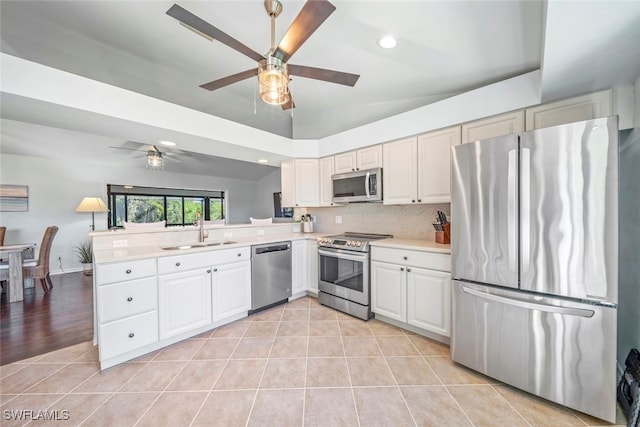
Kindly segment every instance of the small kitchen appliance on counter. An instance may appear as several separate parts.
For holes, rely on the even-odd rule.
[[[318,298],[320,303],[344,312],[364,320],[368,320],[371,314],[370,309],[370,252],[369,242],[373,240],[392,238],[392,235],[359,233],[348,232],[344,234],[318,238],[319,254],[319,291]]]

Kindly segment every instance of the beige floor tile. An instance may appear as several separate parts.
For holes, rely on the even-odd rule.
[[[309,321],[309,336],[340,336],[340,331],[338,322],[335,320],[326,320],[322,321]]]
[[[301,310],[285,310],[280,321],[285,322],[309,322],[309,310],[299,309]]]
[[[584,426],[583,422],[566,408],[535,396],[515,389],[508,386],[493,386],[496,391],[505,398],[514,409],[532,426],[555,426],[559,427],[564,426]]]
[[[145,366],[146,363],[136,362],[130,362],[115,366],[99,372],[95,374],[86,381],[78,386],[73,392],[83,393],[104,392],[115,392]]]
[[[383,357],[366,357],[364,358],[347,358],[347,363],[351,380],[352,386],[377,386],[396,385],[395,381]]]
[[[191,338],[192,339],[206,339],[211,337],[215,331],[215,329],[213,329],[201,333]]]
[[[281,320],[284,309],[280,306],[262,311],[251,316],[249,318],[250,321],[276,321],[276,322]]]
[[[35,427],[52,426],[67,426],[78,425],[93,412],[108,400],[113,395],[110,393],[74,394],[66,395],[47,410],[56,413],[60,418],[65,416],[64,411],[67,411],[68,420],[64,420],[38,421],[28,425]]]
[[[376,339],[381,350],[384,356],[419,356],[419,354],[407,336],[378,336]]]
[[[310,309],[310,298],[304,297],[303,297],[287,303],[283,306],[285,310],[298,309]]]
[[[211,390],[221,373],[227,362],[224,360],[203,360],[201,361],[189,361],[184,368],[172,381],[167,388],[167,391],[206,391]]]
[[[455,363],[448,357],[430,357],[425,359],[426,361],[433,370],[444,385],[478,384],[487,384],[486,377],[461,365]]]
[[[430,366],[426,363],[422,357],[386,357],[386,360],[393,375],[399,386],[400,385],[441,385],[441,383]]]
[[[480,427],[485,426],[489,427],[502,426],[527,426],[528,424],[490,385],[479,385],[475,386],[448,386],[447,388],[464,412],[474,425]]]
[[[279,326],[279,322],[267,321],[259,321],[254,322],[250,322],[249,326],[245,332],[244,337],[271,337],[275,336]]]
[[[99,363],[99,349],[96,345],[92,350],[88,351],[81,355],[72,362],[94,362]]]
[[[416,348],[421,356],[449,356],[450,352],[449,346],[427,338],[421,336],[415,335],[409,335],[408,338]]]
[[[188,426],[196,416],[209,392],[192,393],[194,392],[164,392],[139,421],[135,427],[156,427],[160,425],[169,426]]]
[[[306,337],[309,333],[309,322],[286,322],[284,321],[280,323],[277,333],[277,336],[302,336]],[[294,311],[300,311],[299,309]]]
[[[320,388],[316,389],[306,389],[304,425],[310,427],[321,427],[336,426],[348,427],[357,426],[358,422],[354,399],[350,388],[331,388],[325,389]]]
[[[18,396],[17,394],[0,394],[0,408],[11,400]]]
[[[416,387],[401,387],[401,392],[418,426],[431,427],[463,427],[472,425],[467,418],[449,392],[444,386],[420,386]]]
[[[307,337],[276,337],[269,357],[276,358],[288,358],[307,357]]]
[[[159,395],[159,393],[116,393],[82,423],[85,426],[98,427],[129,426],[133,426],[143,415]]]
[[[344,353],[342,341],[339,336],[334,337],[320,336],[309,336],[308,351],[309,357],[343,357]]]
[[[246,321],[238,321],[222,326],[216,329],[211,333],[210,338],[236,337],[242,337],[248,328],[250,323]]]
[[[274,341],[274,337],[262,338],[255,338],[251,337],[249,338],[242,338],[235,349],[230,358],[238,359],[251,358],[267,358],[271,350]]]
[[[190,360],[200,349],[207,340],[201,339],[192,339],[179,342],[163,349],[153,360],[156,361],[179,361]]]
[[[398,388],[396,387],[372,387],[370,388],[354,388],[353,391],[355,398],[356,408],[361,426],[373,427],[378,426],[392,426],[396,427],[405,426],[415,426],[414,422]]]
[[[345,358],[309,358],[307,361],[307,370],[306,387],[341,387],[350,386],[350,382]]]
[[[75,360],[79,357],[88,352],[94,349],[92,342],[83,343],[68,347],[55,351],[45,354],[42,358],[38,359],[37,363],[66,363],[71,362]]]
[[[193,357],[193,360],[224,359],[226,359],[230,357],[241,338],[215,338],[206,339],[206,341]]]
[[[304,398],[304,388],[297,390],[260,390],[257,395],[247,426],[259,426],[298,427],[302,425],[303,418]]]
[[[213,388],[219,390],[244,389],[258,389],[267,359],[249,359],[247,360],[229,360],[220,377]]]
[[[320,306],[316,309],[311,308],[309,319],[311,321],[337,321],[336,311],[332,309]]]
[[[345,353],[347,357],[370,356],[381,356],[382,354],[374,336],[343,336],[342,339],[344,346]]]
[[[122,387],[118,392],[140,392],[163,391],[179,372],[183,369],[187,362],[149,362]]]
[[[23,369],[22,369],[8,376],[2,380],[2,393],[5,394],[21,393],[64,367],[66,365],[58,364],[32,364]]]
[[[147,362],[153,360],[162,350],[163,349],[159,349],[142,355],[138,357],[131,360],[133,362]]]
[[[359,320],[339,320],[340,332],[342,336],[363,336],[372,335],[371,331],[366,322]]]
[[[207,427],[211,426],[232,427],[236,426],[245,427],[254,401],[256,390],[240,390],[238,391],[212,391],[205,402],[192,425],[194,427]]]
[[[376,320],[372,319],[368,323],[373,335],[378,336],[392,335],[396,335],[405,336],[406,334],[404,330],[392,325]]]
[[[333,310],[320,304],[318,300],[317,296],[313,296],[315,297],[309,297],[310,305],[310,309],[314,310],[321,309],[326,309]]]
[[[4,365],[0,366],[0,379],[1,379],[18,371],[19,370],[23,369],[28,365],[24,364],[16,363],[11,363],[13,364]]]
[[[278,388],[304,388],[306,376],[306,359],[270,359],[268,360],[260,386],[261,389]]]
[[[26,393],[65,393],[71,391],[91,376],[99,371],[99,366],[95,363],[74,363],[66,366],[52,375],[27,390]]]
[[[590,427],[597,426],[618,426],[627,427],[627,420],[619,404],[618,403],[616,410],[616,421],[614,425],[604,420],[596,418],[584,413],[575,410],[569,409],[569,411],[581,420],[585,424]]]
[[[5,427],[21,426],[31,421],[37,415],[38,411],[43,411],[62,398],[65,394],[30,394],[26,395],[20,395],[4,404],[1,408],[2,412],[1,425]]]

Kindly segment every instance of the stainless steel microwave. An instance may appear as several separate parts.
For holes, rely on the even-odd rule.
[[[374,169],[362,170],[340,174],[332,175],[332,182],[333,194],[332,201],[335,203],[369,202],[382,202],[382,168],[376,168]]]

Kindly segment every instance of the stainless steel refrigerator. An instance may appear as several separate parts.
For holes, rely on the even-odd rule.
[[[453,295],[451,356],[454,361],[528,392],[614,423],[616,408],[616,317],[618,290],[618,117],[608,117],[463,144],[452,148],[452,219],[451,236]]]

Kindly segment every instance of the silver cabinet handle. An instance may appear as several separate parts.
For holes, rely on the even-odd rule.
[[[400,271],[404,271],[404,267],[402,267],[401,266]]]
[[[409,258],[407,256],[403,256],[403,259],[406,260]]]
[[[209,269],[208,268],[207,273],[211,273],[211,271],[213,270]]]
[[[127,269],[126,272],[126,274],[131,274],[132,270],[131,269]]]
[[[216,272],[219,270],[216,268],[214,268],[213,271]]]
[[[127,300],[129,302],[133,301],[133,298],[132,297],[128,297]]]
[[[238,253],[237,256],[240,257],[243,255],[240,253]]]
[[[134,337],[134,333],[129,333],[128,337],[129,335],[129,338],[133,338]]]
[[[179,262],[177,262],[175,263],[176,267],[178,267],[182,264]]]
[[[411,272],[411,269],[409,268],[407,268],[407,272]]]

